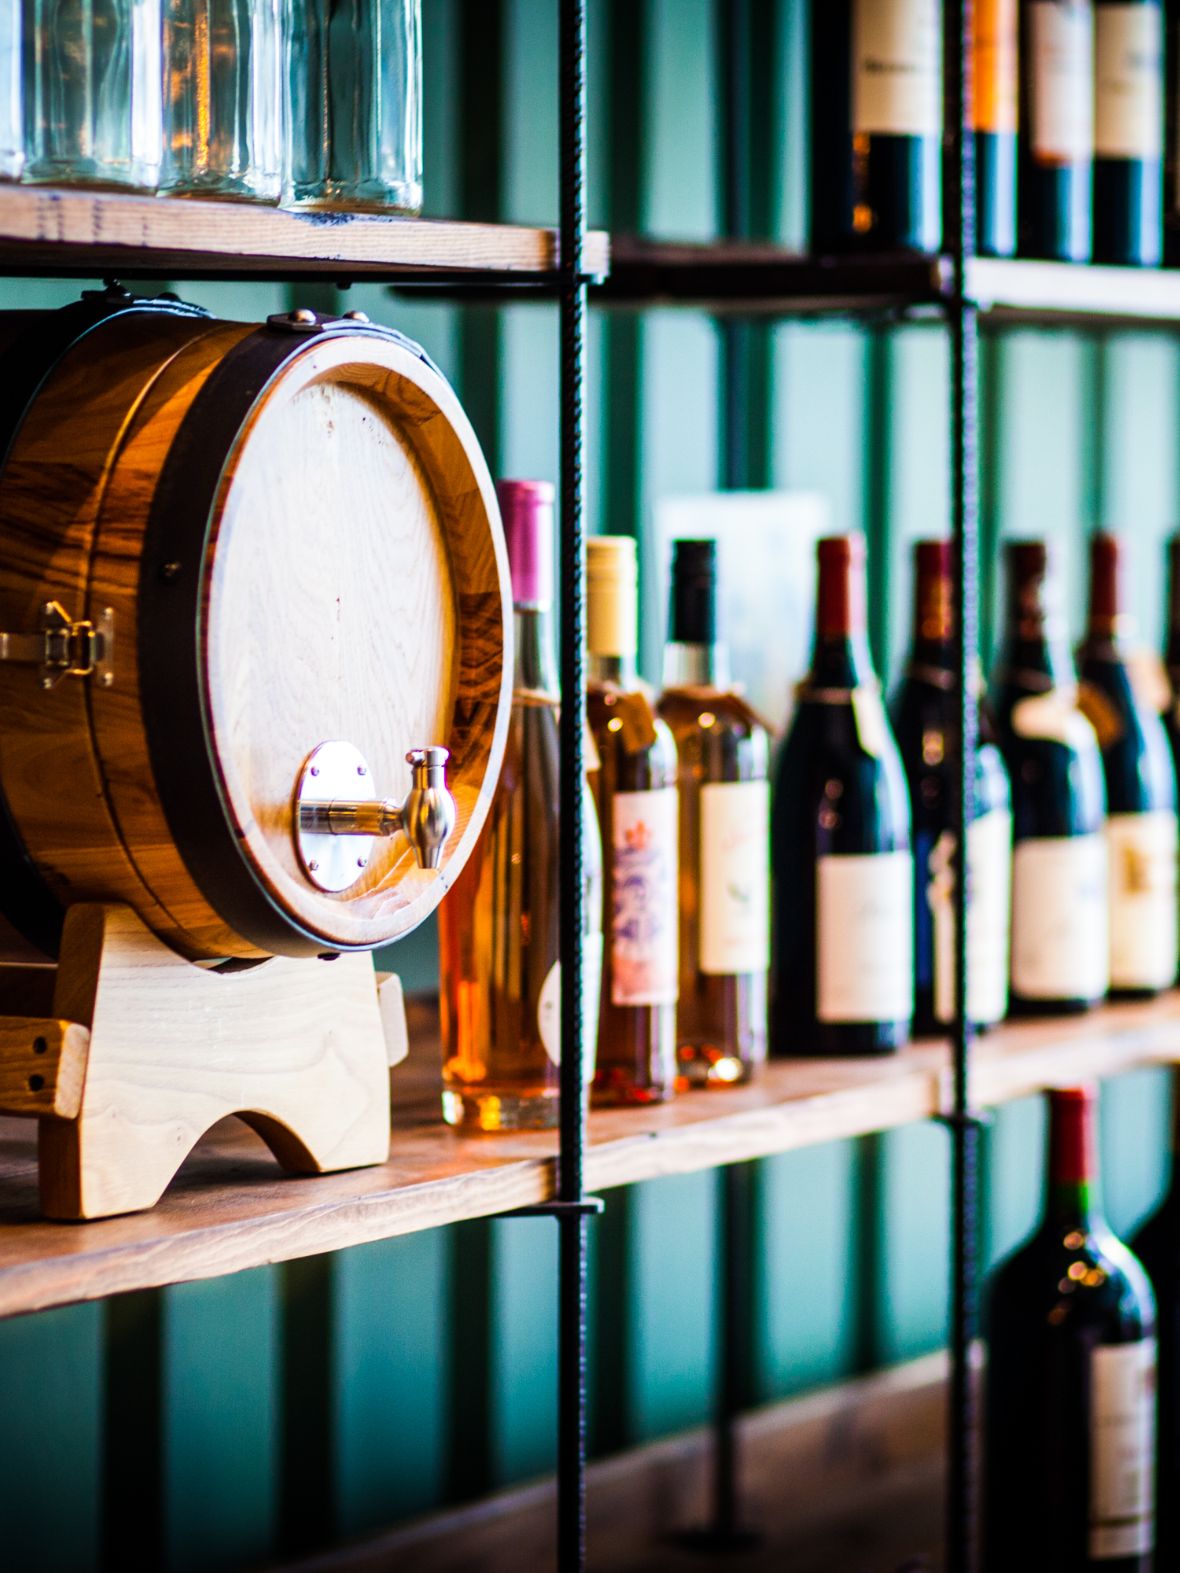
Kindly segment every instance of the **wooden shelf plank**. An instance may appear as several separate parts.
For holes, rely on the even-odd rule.
[[[36,1214],[34,1123],[0,1119],[0,1315],[11,1315],[132,1290],[230,1273],[245,1268],[329,1251],[545,1201],[554,1192],[556,1133],[461,1137],[442,1126],[439,1114],[435,1008],[417,1003],[411,1014],[412,1059],[394,1074],[395,1134],[391,1159],[381,1167],[313,1179],[283,1177],[257,1138],[235,1122],[225,1122],[206,1136],[158,1207],[148,1213],[85,1224],[48,1224]],[[593,1192],[892,1128],[947,1112],[951,1101],[947,1046],[928,1042],[876,1060],[775,1060],[750,1087],[692,1094],[660,1108],[595,1112],[591,1120],[586,1183]],[[1180,993],[1150,1003],[1110,1006],[1084,1017],[1007,1025],[979,1041],[973,1073],[975,1097],[984,1106],[1031,1094],[1044,1086],[1106,1076],[1143,1066],[1180,1061]]]
[[[951,298],[953,278],[949,258],[896,255],[858,258],[813,258],[761,243],[672,244],[613,237],[611,274],[594,299],[614,305],[689,305],[721,312],[798,317],[821,315],[920,315],[942,310]],[[1143,269],[977,258],[967,264],[967,296],[977,304],[986,321],[1121,326],[1180,325],[1180,269]]]
[[[100,192],[0,185],[0,271],[71,274],[108,274],[186,278],[200,275],[281,277],[305,273],[352,279],[424,277],[486,280],[501,276],[522,280],[553,273],[557,265],[557,237],[553,229],[427,220],[392,216],[291,212],[245,204],[144,197]],[[586,271],[600,276],[608,266],[607,236],[599,231],[587,236]]]

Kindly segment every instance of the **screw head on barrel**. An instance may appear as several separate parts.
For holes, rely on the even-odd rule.
[[[369,323],[370,321],[368,314],[361,310],[356,309],[347,311],[344,315],[345,320],[361,323]]]
[[[307,307],[293,309],[289,314],[289,320],[294,324],[302,326],[310,326],[316,323],[316,314]]]

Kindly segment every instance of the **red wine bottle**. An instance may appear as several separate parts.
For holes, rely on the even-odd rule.
[[[986,1324],[988,1355],[986,1387],[987,1464],[986,1563],[989,1573],[1147,1573],[1153,1568],[1156,1345],[1154,1296],[1137,1259],[1114,1236],[1101,1212],[1095,1149],[1093,1093],[1087,1088],[1067,1088],[1048,1094],[1050,1126],[1048,1194],[1044,1219],[1032,1238],[998,1268],[991,1286]]]
[[[893,706],[894,728],[910,792],[914,865],[915,1001],[914,1032],[918,1036],[944,1032],[953,1019],[955,976],[955,834],[952,823],[954,773],[955,665],[951,547],[948,540],[927,540],[915,545],[914,631],[910,657]],[[993,1025],[1007,1012],[1012,825],[1008,776],[999,750],[986,734],[983,717],[976,755],[973,820],[968,841],[968,888],[969,1014],[977,1026]]]
[[[1017,0],[975,0],[973,23],[973,114],[976,166],[977,250],[983,256],[1012,257],[1016,249],[1016,188],[1018,104],[1019,95],[1018,42],[1019,29]]]
[[[1174,1074],[1172,1092],[1171,1176],[1168,1190],[1158,1210],[1146,1220],[1131,1246],[1150,1278],[1156,1299],[1159,1340],[1159,1365],[1158,1376],[1159,1410],[1157,1461],[1157,1537],[1156,1568],[1162,1571],[1176,1567],[1180,1558],[1180,1082]]]
[[[1092,182],[1094,147],[1094,9],[1091,0],[1021,0],[1019,214],[1020,249],[1023,256],[1069,261],[1089,261],[1092,248]]]
[[[913,910],[909,804],[905,779],[869,655],[865,622],[865,545],[862,535],[827,538],[818,544],[818,598],[813,658],[778,762],[772,810],[773,925],[775,966],[774,1049],[781,1054],[873,1053],[898,1049],[909,1036],[913,1003]]]
[[[1088,629],[1079,656],[1082,706],[1094,726],[1102,753],[1107,802],[1108,909],[1111,993],[1127,996],[1148,996],[1171,986],[1177,972],[1177,829],[1175,768],[1161,718],[1137,695],[1125,648],[1134,626],[1124,607],[1121,579],[1126,550],[1115,536],[1097,533],[1090,542],[1091,572]]]
[[[1010,996],[1013,1011],[1054,1013],[1086,1009],[1105,995],[1108,983],[1107,882],[1104,838],[1105,793],[1102,762],[1094,729],[1079,709],[1076,680],[1057,607],[1046,542],[1007,542],[1007,604],[1005,630],[990,695],[990,709],[1011,782],[1014,844]]]
[[[1161,0],[1098,0],[1095,12],[1095,82],[1094,261],[1124,265],[1159,265],[1163,244],[1164,16]]]
[[[811,15],[811,79],[818,89],[811,94],[811,243],[814,252],[895,251],[937,252],[942,236],[942,0],[813,0]]]

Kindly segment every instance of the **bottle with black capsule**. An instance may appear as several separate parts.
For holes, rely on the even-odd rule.
[[[1014,1013],[1057,1013],[1086,1010],[1106,994],[1109,976],[1106,855],[1104,838],[1105,792],[1102,758],[1093,726],[1079,708],[1077,681],[1057,603],[1047,542],[1020,540],[1006,543],[1007,588],[1004,634],[989,693],[989,707],[1012,787],[1013,855],[1010,1001]]]
[[[914,631],[909,660],[893,705],[894,728],[910,792],[914,857],[915,1035],[944,1033],[954,1017],[956,841],[952,820],[957,762],[953,744],[957,714],[951,542],[927,539],[915,545]],[[1007,1011],[1012,837],[1010,791],[1006,767],[981,715],[981,732],[977,741],[972,820],[968,841],[968,1012],[976,1027],[987,1027],[1001,1020]]]
[[[1163,243],[1164,15],[1162,0],[1099,0],[1095,8],[1095,64],[1094,261],[1113,264],[1151,266],[1161,262]]]
[[[1080,262],[1090,261],[1093,241],[1093,209],[1095,22],[1093,0],[1021,0],[1018,204],[1020,254],[1027,257]]]

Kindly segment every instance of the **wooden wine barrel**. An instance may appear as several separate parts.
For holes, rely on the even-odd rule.
[[[124,901],[177,950],[195,959],[304,955],[380,946],[413,928],[431,911],[462,868],[482,826],[503,753],[511,682],[510,589],[495,492],[476,439],[453,391],[419,348],[386,328],[299,311],[259,326],[226,322],[171,301],[143,302],[111,291],[55,313],[27,314],[0,325],[0,913],[0,959],[55,954],[65,908],[76,901]],[[351,885],[321,889],[295,835],[296,793],[313,751],[326,742],[346,743],[367,774],[364,796],[403,800],[411,784],[409,750],[442,744],[458,816],[435,871],[420,867],[404,833],[364,843]]]

